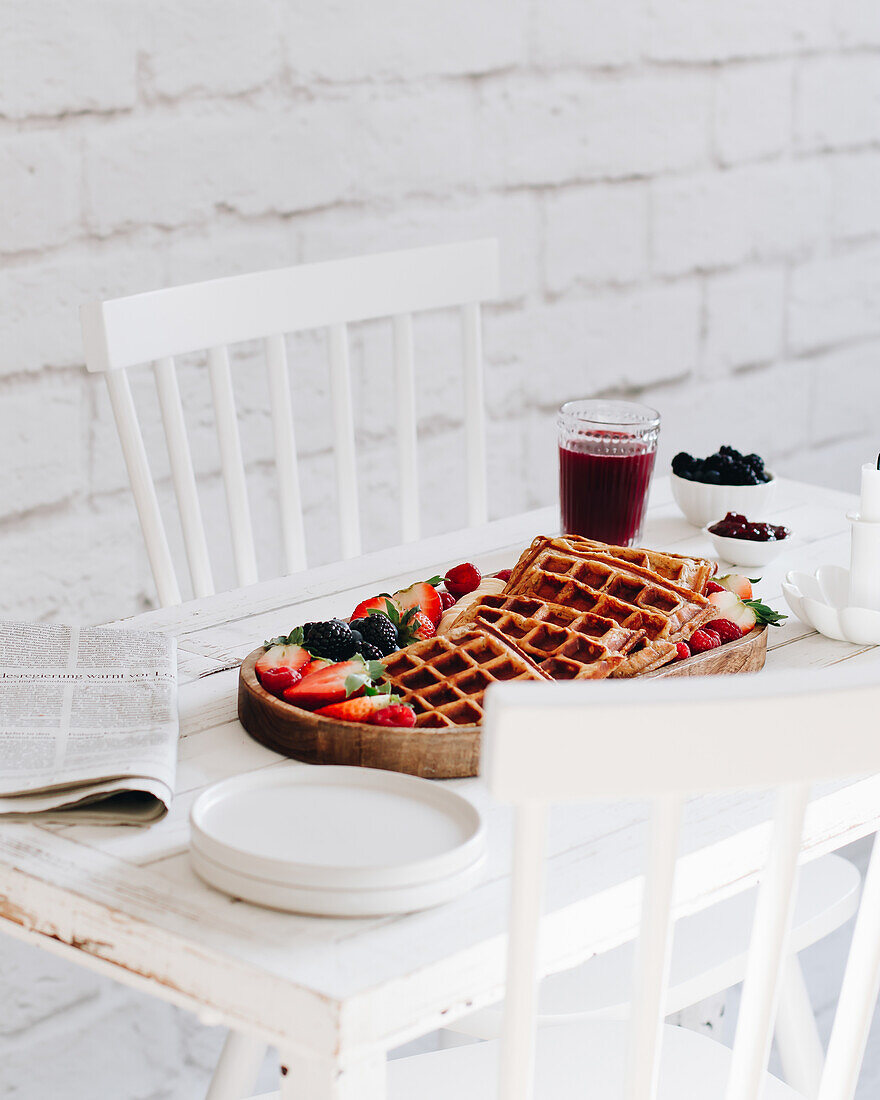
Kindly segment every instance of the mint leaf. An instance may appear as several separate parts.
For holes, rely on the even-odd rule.
[[[775,626],[780,625],[781,621],[789,617],[785,614],[779,613],[763,603],[760,599],[743,600],[742,602],[747,606],[751,608],[755,614],[758,624],[765,624]]]

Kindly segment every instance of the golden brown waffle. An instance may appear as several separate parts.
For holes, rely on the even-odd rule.
[[[616,546],[590,540],[580,536],[563,536],[562,540],[568,543],[574,551],[592,551],[607,554],[617,559],[653,572],[662,579],[693,592],[703,594],[706,583],[717,569],[717,564],[711,561],[643,548]]]
[[[613,620],[588,613],[579,613],[565,607],[522,596],[484,595],[461,614],[457,625],[473,622],[489,625],[526,653],[553,679],[601,679],[610,675],[625,662],[627,654],[644,635],[643,631],[625,628]]]
[[[611,596],[631,606],[660,616],[668,622],[668,629],[659,636],[672,637],[687,629],[712,607],[706,598],[657,579],[647,571],[635,566],[628,566],[606,556],[576,557],[550,549],[541,551],[517,581],[512,576],[505,593],[517,592],[596,614],[605,614],[595,604],[598,595]]]
[[[490,683],[509,680],[546,680],[551,678],[523,652],[489,626],[469,625],[410,645],[382,659],[386,669],[385,679],[391,683],[393,691],[415,709],[417,727],[434,728],[478,724],[482,721],[484,692]]]
[[[538,536],[522,555],[512,573],[510,582],[515,583],[542,550],[553,549],[576,556],[595,553],[605,554],[624,563],[650,571],[658,580],[669,582],[689,591],[702,594],[707,581],[718,566],[706,559],[692,558],[660,551],[611,545],[572,535],[555,537]]]

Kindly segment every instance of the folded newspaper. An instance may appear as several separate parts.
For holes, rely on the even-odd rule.
[[[0,621],[0,819],[126,824],[144,824],[163,818],[170,805],[175,781],[178,729],[175,639],[152,632]]]

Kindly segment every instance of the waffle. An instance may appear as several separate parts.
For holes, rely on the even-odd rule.
[[[512,573],[510,583],[515,583],[542,550],[551,549],[577,556],[594,553],[605,554],[624,563],[649,571],[659,580],[669,582],[689,591],[702,594],[707,580],[717,568],[715,564],[704,559],[686,557],[661,551],[610,545],[574,535],[556,537],[538,536],[520,558]]]
[[[687,639],[715,611],[706,599],[694,593],[685,592],[661,581],[648,580],[637,567],[626,567],[612,559],[614,564],[559,554],[552,550],[541,550],[518,580],[512,575],[504,594],[526,596],[611,619],[628,628],[644,631],[644,635],[627,654],[626,659],[611,675],[616,678],[628,677],[652,671],[674,659],[677,640]]]
[[[416,711],[416,727],[433,728],[478,724],[482,721],[484,691],[490,683],[509,680],[547,680],[551,677],[519,648],[511,644],[491,627],[480,624],[455,629],[449,634],[416,642],[384,658],[385,678],[392,686],[392,690]]]
[[[613,620],[589,613],[580,613],[565,607],[522,596],[485,595],[461,614],[457,626],[472,622],[488,624],[527,654],[553,679],[600,679],[610,675],[625,662],[627,653],[644,637],[643,631],[622,626]]]

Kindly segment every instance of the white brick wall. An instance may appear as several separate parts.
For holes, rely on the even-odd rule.
[[[723,4],[694,0],[388,0],[307,4],[284,0],[6,0],[0,7],[0,454],[0,613],[34,618],[107,619],[148,606],[154,594],[101,381],[83,377],[76,308],[80,302],[253,269],[493,234],[502,242],[502,300],[485,312],[491,501],[496,514],[549,502],[555,493],[554,409],[565,398],[619,390],[642,395],[663,411],[662,455],[731,443],[762,452],[778,470],[853,489],[858,462],[876,451],[880,334],[880,8],[869,0],[752,0]],[[0,1097],[90,1096],[155,1099],[197,1095],[219,1039],[183,1017],[4,942]],[[458,338],[451,319],[437,314],[417,323],[425,528],[435,531],[462,518]],[[368,324],[354,329],[352,356],[367,546],[395,537],[386,519],[396,490],[387,329]],[[302,335],[289,343],[310,550],[316,562],[336,554],[323,340]],[[261,566],[277,567],[265,379],[259,361],[249,348],[235,362],[244,452],[252,469]],[[196,359],[181,374],[212,541],[226,538],[218,458],[203,369]],[[151,380],[134,379],[147,411],[146,440],[167,503],[167,469]],[[113,1058],[103,1059],[89,1037],[113,1027]],[[233,583],[228,548],[217,579]]]

